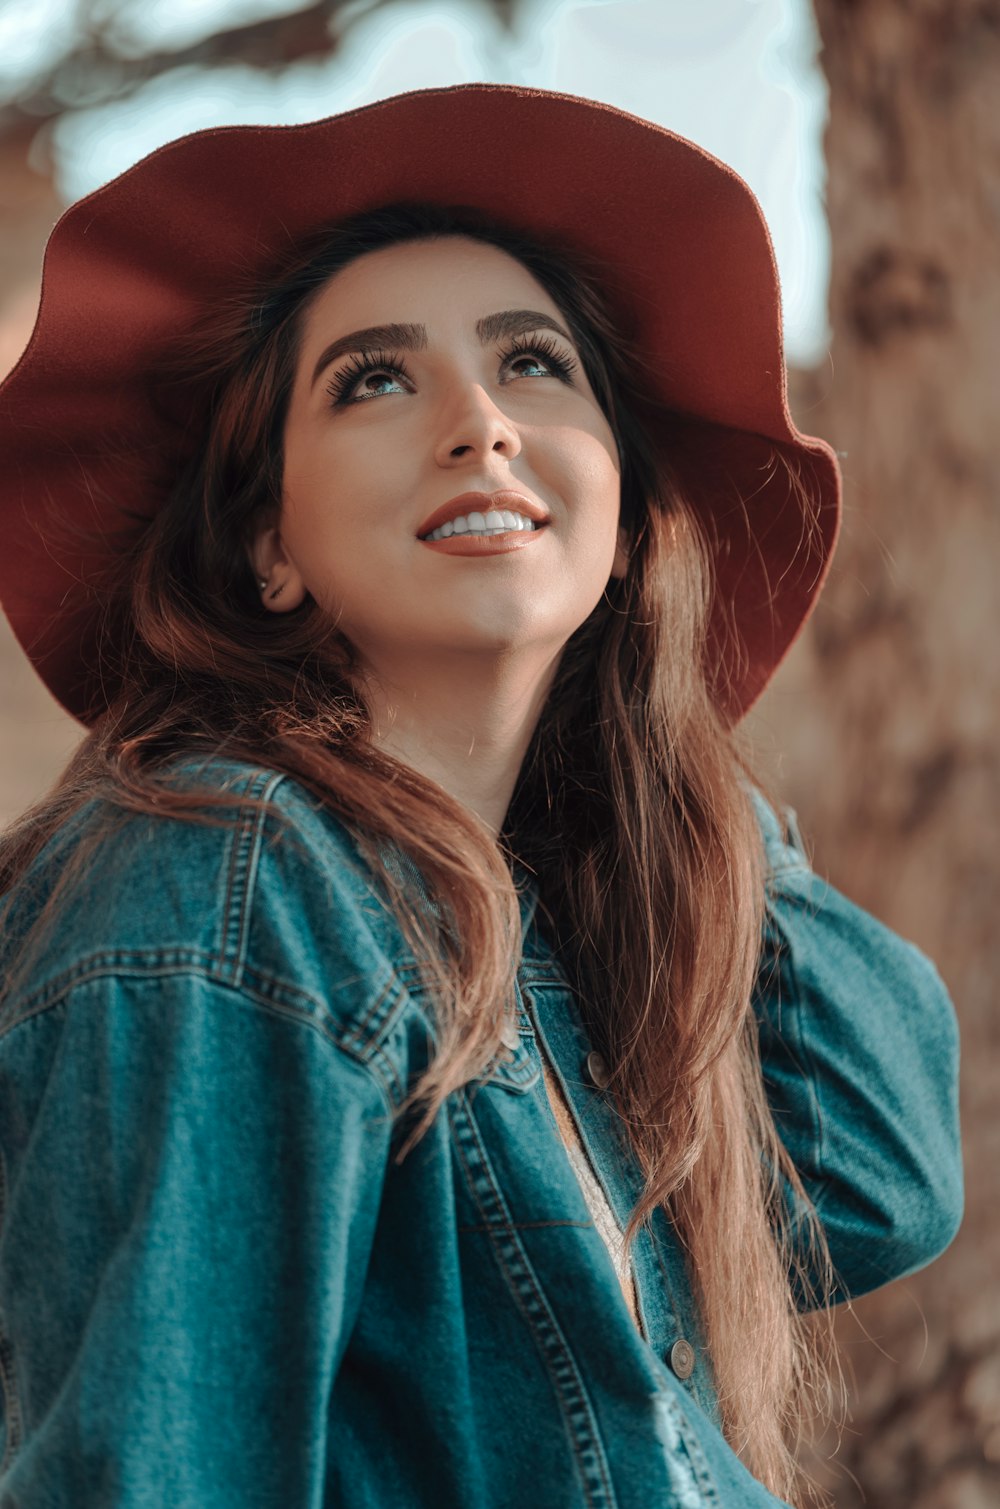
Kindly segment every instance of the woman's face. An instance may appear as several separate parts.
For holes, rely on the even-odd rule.
[[[398,680],[409,660],[423,667],[440,660],[444,672],[473,667],[477,656],[508,656],[524,648],[550,652],[562,646],[598,603],[612,575],[625,574],[624,535],[619,541],[620,473],[614,437],[589,385],[559,308],[523,265],[499,249],[464,236],[399,244],[362,256],[331,278],[305,315],[284,438],[283,509],[256,541],[255,563],[271,589],[285,583],[273,611],[293,609],[309,593],[333,617],[372,670]],[[485,513],[489,503],[448,505],[467,492],[520,494],[523,509],[547,521],[533,532],[507,533],[460,555],[421,540],[431,515]],[[371,326],[413,327],[371,335]]]

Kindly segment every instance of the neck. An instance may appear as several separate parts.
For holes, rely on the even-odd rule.
[[[501,657],[484,664],[481,658],[459,657],[445,666],[437,660],[412,662],[404,670],[394,665],[392,678],[370,674],[366,691],[376,746],[430,778],[479,817],[495,839],[500,833],[524,757],[558,666],[559,655],[540,651],[527,665],[523,657]]]

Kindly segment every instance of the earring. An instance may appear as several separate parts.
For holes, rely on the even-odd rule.
[[[257,584],[259,588],[262,592],[267,586],[267,578],[257,578]]]

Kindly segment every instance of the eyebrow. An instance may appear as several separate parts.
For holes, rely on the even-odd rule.
[[[414,351],[427,349],[427,327],[421,324],[389,323],[355,331],[338,338],[324,349],[313,372],[311,387],[315,386],[320,375],[333,361],[345,354],[362,352],[384,347]],[[551,316],[534,310],[520,309],[497,312],[477,320],[475,330],[481,345],[485,347],[506,336],[517,336],[531,330],[550,329],[573,345],[572,336]]]

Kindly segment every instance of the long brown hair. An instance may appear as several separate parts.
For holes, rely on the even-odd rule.
[[[512,856],[537,874],[544,913],[592,1038],[614,1068],[611,1087],[647,1181],[625,1235],[629,1244],[657,1205],[666,1207],[684,1248],[703,1319],[727,1438],[752,1471],[777,1495],[814,1494],[793,1453],[831,1372],[830,1334],[801,1313],[803,1293],[821,1305],[830,1279],[823,1232],[776,1131],[763,1086],[751,998],[759,968],[766,890],[760,835],[747,790],[750,762],[709,691],[708,620],[714,585],[705,527],[652,439],[638,356],[604,301],[601,271],[567,248],[545,247],[469,208],[395,204],[325,231],[265,288],[239,292],[179,346],[155,377],[163,410],[208,415],[200,442],[152,519],[138,525],[109,582],[99,675],[113,694],[52,793],[9,830],[0,847],[0,888],[9,891],[62,820],[95,795],[115,809],[202,820],[224,795],[178,790],[164,766],[180,752],[224,753],[289,772],[349,826],[385,885],[435,1005],[436,1054],[399,1112],[410,1127],[400,1158],[421,1138],[447,1095],[489,1067],[514,990],[519,915]],[[632,541],[629,567],[568,642],[521,771],[499,842],[443,788],[374,747],[355,651],[310,598],[288,615],[265,612],[246,548],[265,511],[282,505],[282,434],[303,316],[311,297],[342,267],[364,253],[401,241],[456,234],[487,240],[520,260],[559,305],[618,446],[622,470],[622,520]],[[407,852],[423,878],[438,920],[380,862],[385,840]],[[83,850],[50,897],[49,916],[84,865]],[[785,1190],[799,1205],[794,1233]]]

